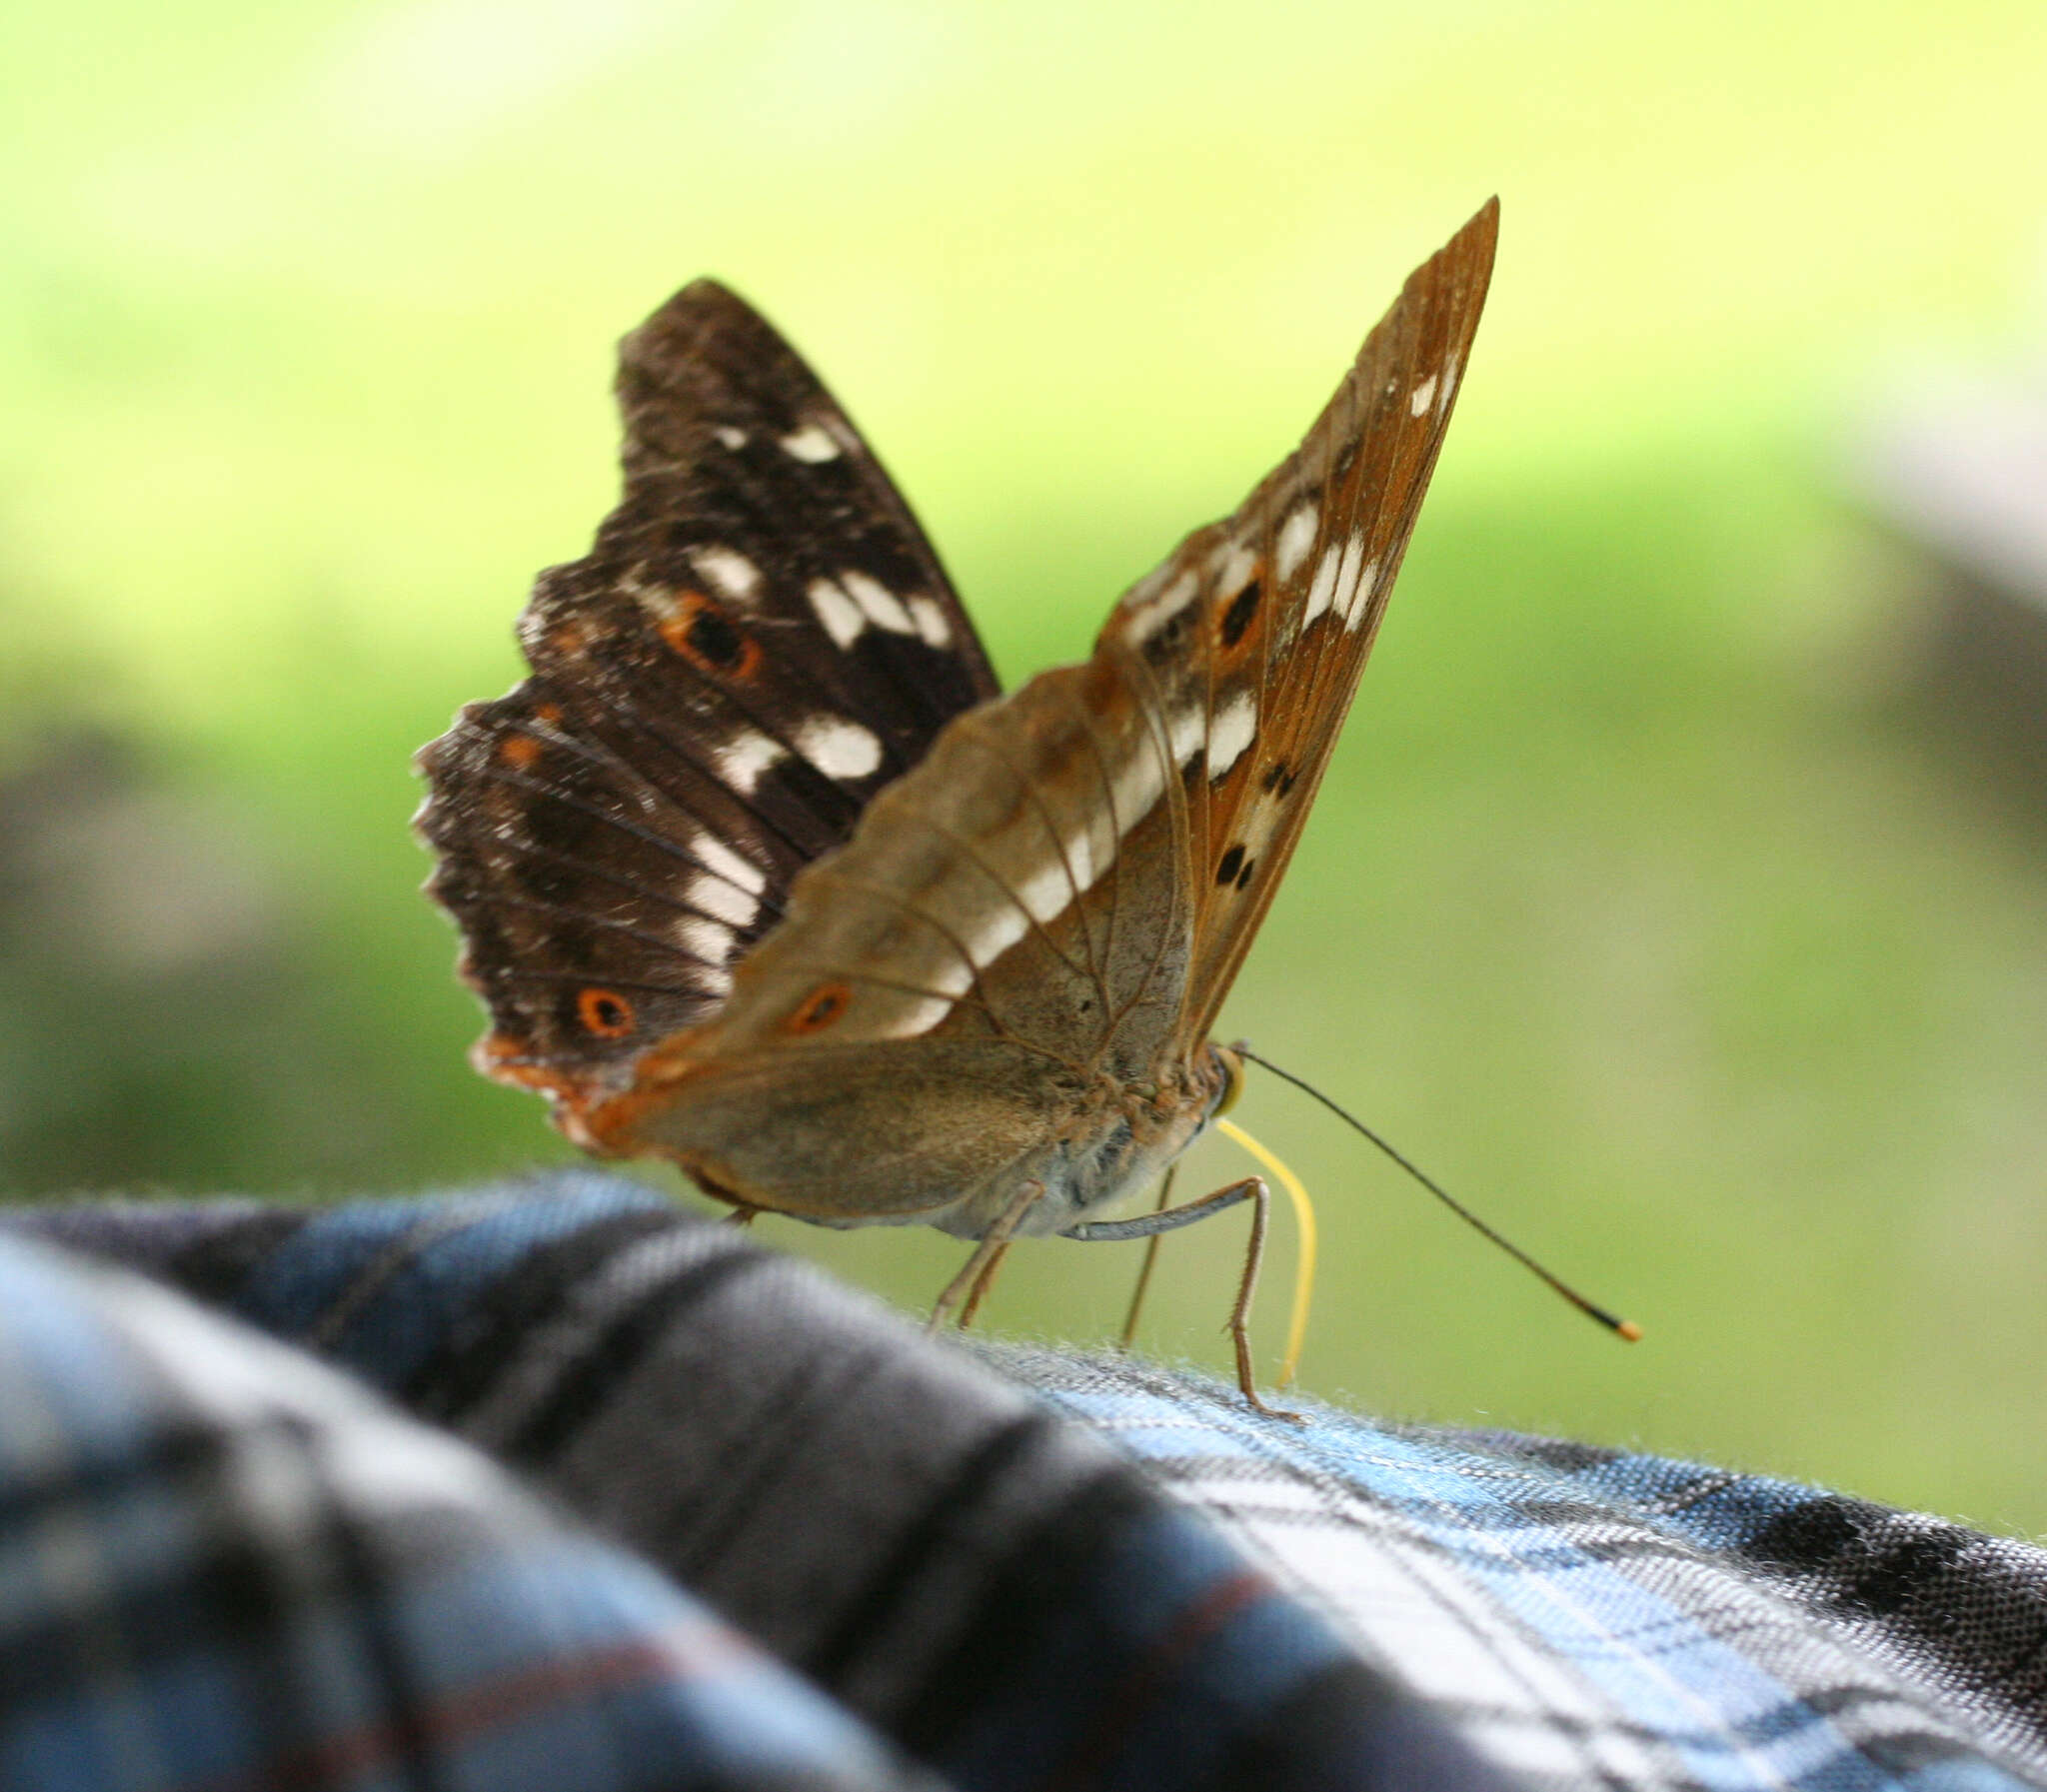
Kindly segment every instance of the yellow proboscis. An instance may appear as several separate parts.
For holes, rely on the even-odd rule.
[[[1277,1179],[1288,1194],[1296,1216],[1299,1236],[1292,1303],[1285,1349],[1276,1384],[1281,1389],[1291,1385],[1302,1350],[1312,1295],[1318,1247],[1318,1232],[1313,1208],[1302,1182],[1285,1163],[1226,1116],[1215,1120],[1215,1128],[1243,1148]]]

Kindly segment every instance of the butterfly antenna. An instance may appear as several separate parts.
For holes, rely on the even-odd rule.
[[[1636,1341],[1643,1335],[1641,1326],[1592,1302],[1458,1201],[1387,1140],[1310,1083],[1251,1050],[1246,1044],[1236,1043],[1230,1047],[1240,1058],[1256,1064],[1313,1097],[1367,1140],[1489,1241],[1506,1252],[1584,1314],[1625,1340]]]

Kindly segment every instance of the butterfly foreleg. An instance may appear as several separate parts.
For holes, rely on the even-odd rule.
[[[1270,1193],[1262,1177],[1249,1176],[1188,1204],[1118,1221],[1083,1222],[1058,1235],[1083,1241],[1108,1241],[1158,1237],[1165,1232],[1205,1219],[1249,1199],[1253,1204],[1253,1216],[1242,1274],[1226,1327],[1233,1344],[1240,1391],[1255,1411],[1296,1421],[1301,1415],[1267,1405],[1256,1391],[1247,1322],[1255,1293],[1269,1219]]]
[[[948,1283],[935,1304],[925,1328],[928,1336],[941,1329],[949,1313],[972,1291],[963,1325],[976,1309],[1018,1225],[1044,1191],[1042,1183],[1033,1179],[1026,1181],[979,1242],[960,1272]]]

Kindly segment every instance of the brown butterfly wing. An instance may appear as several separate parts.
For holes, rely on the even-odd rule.
[[[1155,1090],[1157,1144],[1169,1155],[1206,1113],[1194,1054],[1292,848],[1356,683],[1433,464],[1491,269],[1496,212],[1490,205],[1414,277],[1303,444],[1228,521],[1197,533],[1119,605],[1088,663],[1053,671],[950,724],[924,763],[874,798],[849,846],[802,873],[781,925],[738,966],[732,996],[713,1024],[658,1049],[635,1090],[589,1115],[591,1133],[613,1149],[663,1149],[732,1197],[842,1222],[966,1207],[977,1230],[1028,1173],[1057,1182],[1045,1152],[1089,1147],[1119,1122],[1102,1091]]]
[[[643,1062],[638,1087],[584,1115],[586,1133],[611,1151],[654,1149],[679,1158],[709,1187],[747,1202],[828,1219],[913,1214],[964,1203],[980,1223],[999,1213],[1032,1155],[1084,1139],[1089,1121],[1125,1083],[1158,1072],[1158,1047],[1171,1033],[1185,982],[1191,911],[1183,870],[1185,822],[1167,741],[1116,665],[1100,658],[1041,675],[1015,694],[955,720],[920,767],[876,796],[851,843],[798,878],[783,923],[738,966],[731,996],[712,1024],[669,1042]]]
[[[1498,228],[1494,200],[1411,277],[1300,447],[1266,478],[1232,517],[1191,535],[1167,562],[1122,599],[1096,650],[1124,667],[1171,742],[1186,803],[1185,867],[1193,904],[1191,956],[1177,1039],[1183,1051],[1205,1038],[1292,853],[1358,683],[1440,448],[1489,284]]]
[[[801,867],[846,842],[870,797],[921,759],[947,720],[998,690],[984,652],[928,541],[844,412],[780,336],[736,296],[708,280],[683,290],[622,344],[617,392],[626,428],[623,496],[585,559],[542,574],[520,626],[533,676],[503,700],[470,707],[420,758],[431,788],[417,824],[442,861],[430,886],[465,933],[464,971],[488,1003],[494,1027],[478,1054],[489,1072],[580,1104],[627,1085],[649,1045],[714,1015],[729,989],[732,967],[779,919]]]
[[[1157,1037],[1183,983],[1190,918],[1184,880],[1175,874],[1181,824],[1170,814],[1167,747],[1113,665],[1096,661],[1043,674],[1010,697],[958,719],[921,768],[878,795],[849,847],[809,869],[797,883],[783,925],[743,962],[716,1031],[717,1051],[926,1037],[1001,1040],[1080,1076],[1100,1067],[1136,1075],[1148,1049],[1115,1050],[1121,1031]],[[829,1015],[802,1017],[819,989],[845,987]],[[1132,1009],[1146,1005],[1150,1018],[1131,1026]]]

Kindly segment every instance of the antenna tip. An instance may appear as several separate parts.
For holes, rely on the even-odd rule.
[[[1617,1334],[1623,1339],[1630,1342],[1639,1341],[1643,1335],[1643,1329],[1639,1324],[1631,1320],[1622,1320],[1613,1327]]]

